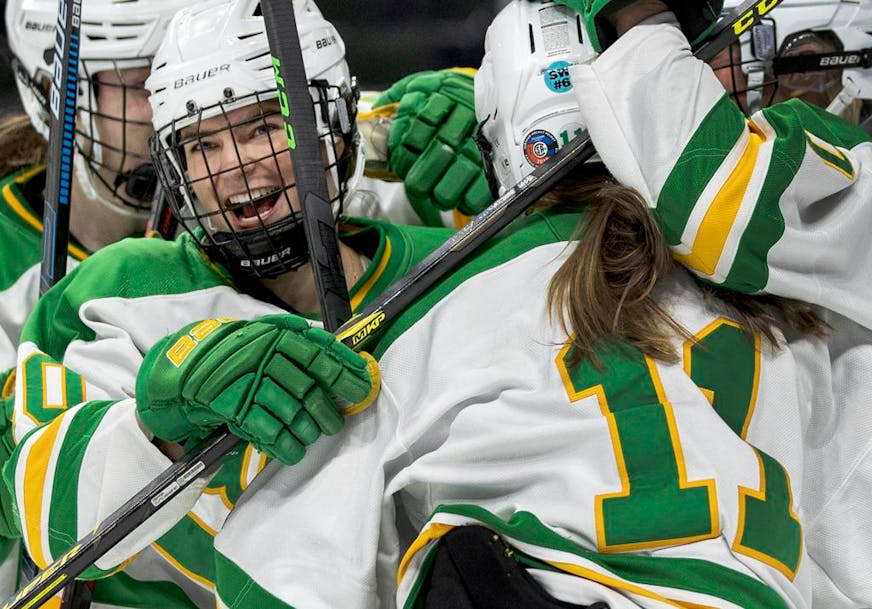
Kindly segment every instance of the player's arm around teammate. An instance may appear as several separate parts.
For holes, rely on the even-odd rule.
[[[374,407],[347,421],[341,442],[318,444],[296,468],[271,468],[231,515],[216,539],[218,569],[229,576],[217,586],[224,605],[249,594],[245,602],[290,606],[445,606],[461,588],[491,591],[494,582],[477,579],[487,549],[522,557],[512,570],[525,584],[520,606],[583,606],[604,602],[615,608],[676,605],[808,607],[800,523],[794,509],[802,495],[787,482],[801,472],[800,449],[780,435],[800,428],[792,358],[773,342],[745,333],[733,307],[705,300],[688,277],[669,273],[669,257],[639,198],[589,165],[554,193],[553,205],[527,216],[407,311],[376,347],[383,385]],[[570,32],[578,31],[572,14],[552,3],[512,2],[488,34],[486,65],[479,72],[483,133],[490,144],[495,173],[508,188],[554,151],[562,128],[583,128],[570,98],[555,93],[543,66],[592,56]],[[455,573],[436,569],[462,525],[483,525],[494,541],[457,556]],[[764,479],[776,509],[761,530],[745,507],[751,487],[759,493]],[[574,243],[579,220],[588,220],[581,247]],[[587,315],[586,321],[566,317],[570,303]],[[585,266],[597,268],[593,284],[583,281]],[[701,352],[711,353],[703,380]],[[645,573],[662,574],[654,583]]]
[[[830,111],[856,122],[869,96],[867,67],[822,70],[823,62],[870,46],[866,13],[856,5],[834,1],[815,6],[786,2],[774,8],[754,31],[753,45],[750,28],[735,44],[712,60],[713,69],[689,56],[686,40],[664,13],[633,26],[652,3],[637,3],[625,9],[625,33],[593,65],[576,67],[579,100],[588,115],[602,118],[591,131],[598,149],[615,174],[638,186],[666,233],[677,259],[707,280],[746,292],[764,291],[817,304],[832,329],[827,341],[790,340],[789,347],[804,370],[800,378],[809,405],[804,435],[805,531],[813,568],[815,602],[824,606],[864,607],[872,601],[872,588],[857,565],[870,562],[868,537],[849,534],[867,520],[861,490],[872,483],[869,446],[872,423],[865,407],[872,389],[865,372],[869,367],[869,275],[868,206],[870,147],[867,134]]]

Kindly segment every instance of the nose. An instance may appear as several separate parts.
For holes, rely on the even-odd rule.
[[[228,131],[222,138],[222,143],[219,151],[210,162],[210,170],[215,177],[225,181],[241,181],[250,177],[257,167],[259,160],[252,152],[250,147],[235,141],[232,132]]]

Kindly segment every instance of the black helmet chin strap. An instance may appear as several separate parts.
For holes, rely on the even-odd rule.
[[[270,226],[235,232],[216,231],[211,236],[214,245],[206,247],[217,249],[224,264],[233,276],[249,276],[255,278],[273,278],[302,266],[310,260],[309,250],[299,211],[294,213]]]

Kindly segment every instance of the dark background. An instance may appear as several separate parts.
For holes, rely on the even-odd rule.
[[[488,24],[507,0],[469,1],[465,0],[316,0],[326,18],[334,23],[346,42],[346,51],[351,70],[357,77],[362,89],[382,89],[402,76],[418,70],[458,66],[478,67],[483,53],[484,34]],[[0,115],[19,110],[17,91],[8,67],[4,60],[0,66]],[[0,7],[5,8],[5,0],[0,0]]]

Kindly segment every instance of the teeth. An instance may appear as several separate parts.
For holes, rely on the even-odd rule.
[[[257,188],[253,189],[249,192],[230,196],[228,200],[230,205],[234,206],[242,204],[247,204],[257,200],[265,196],[277,192],[281,189],[267,187],[265,188]]]

